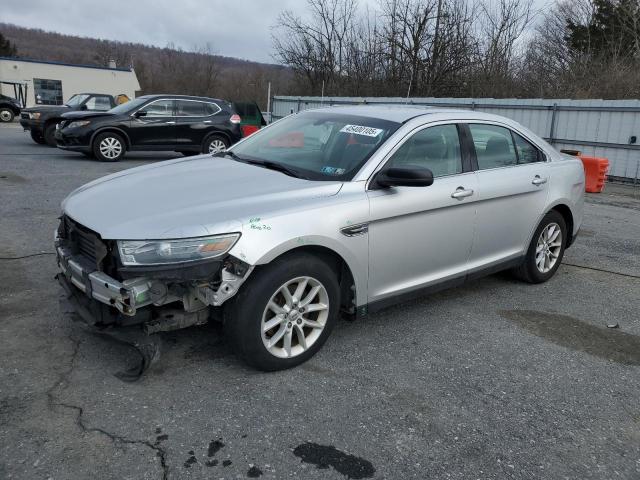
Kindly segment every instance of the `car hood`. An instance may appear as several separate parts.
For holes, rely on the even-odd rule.
[[[31,113],[36,112],[46,113],[53,112],[62,112],[66,111],[71,108],[66,105],[39,105],[23,109],[23,112]]]
[[[158,163],[123,171],[94,181],[75,190],[62,203],[63,212],[77,222],[100,234],[103,239],[158,239],[183,238],[238,231],[252,218],[283,214],[287,211],[309,208],[311,204],[338,193],[343,183],[312,181],[291,177],[279,172],[223,158],[207,155]]]
[[[113,114],[106,111],[71,111],[63,114],[62,118],[66,120],[74,120],[90,118],[99,117],[106,117],[113,116]]]

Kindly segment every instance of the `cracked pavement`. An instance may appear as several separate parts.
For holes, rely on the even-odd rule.
[[[320,354],[296,369],[268,374],[250,370],[233,356],[218,325],[210,325],[164,334],[161,361],[138,383],[123,383],[113,375],[137,360],[130,348],[84,330],[58,301],[63,294],[53,278],[57,270],[51,251],[60,200],[74,188],[102,175],[173,155],[139,153],[118,164],[101,164],[78,155],[36,145],[16,126],[0,127],[0,258],[45,254],[0,262],[0,479],[137,479],[300,478],[311,479],[376,478],[507,478],[632,479],[640,477],[640,318],[640,194],[611,185],[604,194],[588,196],[584,229],[555,278],[544,285],[524,285],[501,273],[462,287],[403,304],[354,322],[341,321]],[[607,329],[605,324],[616,321],[619,329]]]

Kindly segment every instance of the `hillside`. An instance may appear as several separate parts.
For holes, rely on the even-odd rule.
[[[158,93],[171,93],[213,96],[238,100],[256,100],[265,108],[268,82],[272,82],[272,94],[283,94],[292,93],[292,75],[289,69],[280,65],[260,63],[218,55],[209,45],[204,44],[195,51],[189,52],[174,47],[168,38],[167,47],[163,48],[135,43],[119,42],[74,36],[0,23],[0,32],[18,47],[18,56],[32,59],[104,66],[108,65],[109,60],[115,60],[119,67],[134,66],[142,89],[141,94]]]

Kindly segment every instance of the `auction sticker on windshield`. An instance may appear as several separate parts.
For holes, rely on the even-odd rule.
[[[375,137],[384,131],[381,129],[371,127],[355,125],[346,125],[339,131],[343,133],[348,133],[367,136],[371,137]]]

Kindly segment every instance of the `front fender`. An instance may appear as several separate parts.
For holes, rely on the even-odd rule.
[[[251,265],[265,265],[285,253],[299,248],[313,246],[326,248],[334,252],[344,260],[353,275],[356,291],[356,302],[358,306],[367,303],[368,262],[368,233],[354,236],[347,236],[340,232],[343,227],[367,222],[368,210],[366,200],[361,202],[350,202],[347,208],[341,208],[337,205],[315,209],[277,217],[251,217],[242,222],[242,236],[229,253]]]

